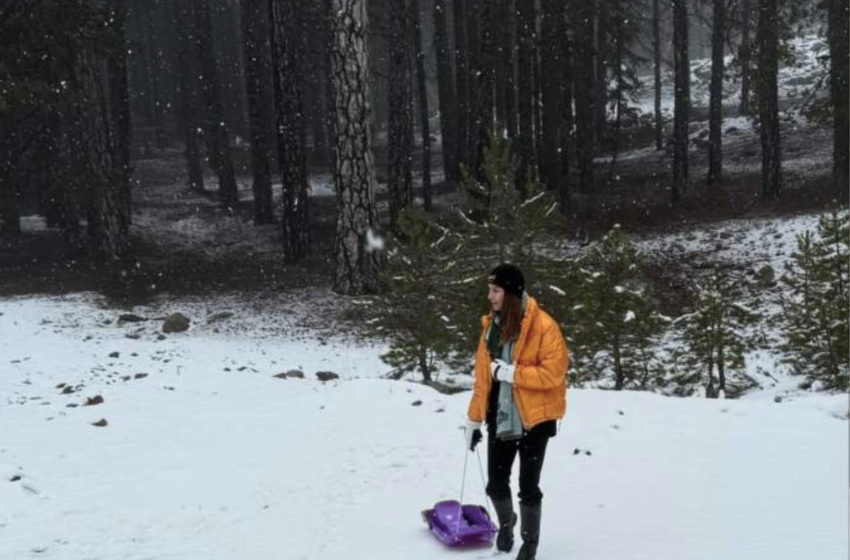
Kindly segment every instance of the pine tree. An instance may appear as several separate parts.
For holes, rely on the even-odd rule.
[[[806,385],[810,386],[816,382],[825,389],[847,391],[850,374],[848,366],[848,288],[850,281],[848,270],[848,257],[850,253],[850,216],[846,210],[833,212],[820,218],[816,237],[810,230],[797,236],[797,248],[783,280],[789,291],[783,302],[787,341],[784,348],[788,353],[787,361],[797,373],[806,375]]]
[[[651,288],[641,277],[639,271],[639,254],[633,243],[628,240],[619,227],[615,227],[578,262],[580,281],[578,285],[579,301],[573,310],[573,328],[577,351],[573,352],[577,366],[578,375],[583,379],[599,379],[607,372],[613,372],[615,389],[620,390],[646,379],[653,366],[648,361],[652,353],[647,351],[662,331],[665,319],[656,311],[656,305]]]
[[[453,324],[445,310],[453,305],[454,295],[447,280],[453,277],[455,248],[459,245],[456,235],[433,222],[423,210],[416,207],[409,207],[399,213],[396,223],[397,233],[386,254],[385,268],[386,290],[380,304],[381,324],[387,331],[391,347],[381,358],[395,369],[398,377],[417,369],[425,383],[431,382],[438,367],[450,358],[457,338],[457,326]]]
[[[485,296],[486,274],[501,262],[514,263],[525,273],[527,290],[532,292],[549,283],[545,279],[564,278],[563,263],[559,267],[534,251],[534,244],[559,215],[553,193],[545,191],[540,182],[528,181],[523,191],[517,190],[515,182],[518,160],[508,139],[492,134],[483,154],[483,180],[479,181],[474,174],[464,169],[464,180],[462,184],[460,213],[462,221],[456,233],[460,240],[452,277],[445,279],[453,294],[453,305],[447,314],[458,328],[458,335],[455,341],[457,359],[454,363],[459,369],[475,347],[480,331],[480,317],[487,308]]]
[[[533,252],[533,242],[552,221],[557,205],[552,198],[552,193],[547,192],[540,183],[528,178],[522,191],[516,189],[514,180],[518,166],[518,161],[512,150],[510,142],[494,133],[490,137],[489,145],[485,148],[483,156],[483,181],[479,181],[473,174],[465,170],[462,194],[462,214],[469,229],[469,234],[481,241],[483,248],[490,248],[491,257],[501,262],[513,262],[522,268],[532,266]]]
[[[688,372],[677,379],[682,385],[703,381],[705,385],[705,395],[709,398],[725,397],[728,391],[727,382],[733,372],[743,373],[746,352],[750,345],[745,328],[754,321],[755,315],[736,301],[737,294],[727,275],[716,268],[707,281],[696,286],[693,295],[693,308],[691,312],[675,320],[682,326],[679,337],[684,344],[686,353],[683,361]]]

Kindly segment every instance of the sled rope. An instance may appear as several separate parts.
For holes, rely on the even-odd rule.
[[[465,485],[469,453],[465,452],[464,455],[464,463],[461,489],[458,508],[457,523],[455,534],[459,534],[460,526],[462,515],[463,498],[465,490]],[[476,453],[483,490],[485,494],[485,507],[488,517],[492,520],[489,504],[490,497],[486,495],[486,481],[483,472],[483,468],[480,455],[480,449],[475,449]]]
[[[457,524],[455,532],[455,535],[458,535],[460,531],[460,524],[462,516],[462,508],[466,477],[467,468],[468,460],[469,453],[464,452],[464,463],[462,481],[460,497],[458,504]]]
[[[482,483],[482,487],[484,491],[485,495],[485,507],[488,517],[492,520],[489,504],[491,498],[487,495],[486,488],[486,482],[484,477],[482,464],[480,456],[480,452],[476,448],[477,459],[478,457],[479,472],[481,476]]]

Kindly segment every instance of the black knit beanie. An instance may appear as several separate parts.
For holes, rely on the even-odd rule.
[[[490,274],[488,278],[488,282],[500,287],[504,289],[506,293],[512,294],[521,298],[524,292],[524,286],[525,282],[523,274],[516,266],[504,263],[497,266]]]

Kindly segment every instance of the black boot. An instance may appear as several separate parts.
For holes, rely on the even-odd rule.
[[[520,503],[521,525],[521,534],[523,542],[516,560],[535,560],[539,539],[541,515],[541,505],[529,506]]]
[[[514,544],[514,538],[513,531],[517,521],[517,516],[513,508],[512,498],[509,497],[498,500],[493,500],[494,507],[496,511],[499,523],[499,530],[496,541],[497,550],[504,552],[510,552]]]

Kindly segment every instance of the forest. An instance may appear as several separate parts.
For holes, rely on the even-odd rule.
[[[496,558],[489,549],[452,550],[435,538],[421,513],[440,499],[489,507],[490,439],[470,453],[473,401],[494,379],[538,403],[545,453],[519,450],[519,462],[534,460],[545,500],[515,526],[520,558],[760,560],[845,558],[849,531],[847,495],[850,364],[850,121],[850,0],[0,0],[0,558],[263,560]],[[522,270],[524,285],[514,299],[519,336],[501,344],[503,360],[520,340],[531,352],[493,369],[489,320],[501,315],[488,293],[506,262]]]

